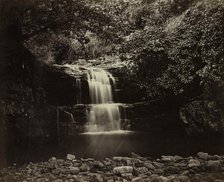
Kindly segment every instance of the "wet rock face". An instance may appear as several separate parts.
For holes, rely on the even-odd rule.
[[[131,79],[127,73],[127,71],[124,66],[119,68],[112,68],[108,69],[109,72],[113,74],[114,77],[118,80],[120,81],[116,82],[116,89],[115,98],[115,102],[128,103],[133,103],[141,101],[142,99],[145,95],[146,94],[135,85],[137,85],[135,81]]]
[[[46,66],[44,70],[42,82],[43,87],[46,93],[46,97],[47,103],[48,103],[52,105],[63,106],[68,105],[72,105],[76,104],[77,98],[76,99],[77,94],[79,88],[76,87],[76,79],[74,76],[67,73],[64,70],[54,66]],[[88,85],[87,81],[83,78],[81,82],[82,82],[82,86],[81,90],[82,94],[82,103],[89,103],[90,98],[89,97],[88,89]]]
[[[50,158],[48,161],[36,163],[30,163],[19,168],[13,167],[5,168],[0,170],[0,180],[3,181],[46,181],[88,181],[101,182],[126,181],[145,182],[143,181],[176,182],[205,181],[205,182],[216,181],[223,181],[224,175],[224,156],[211,155],[201,152],[194,157],[166,156],[153,160],[146,157],[142,157],[135,154],[130,157],[113,157],[113,159],[107,158],[103,160],[99,161],[90,158],[84,159],[76,159],[74,155],[70,154],[67,155],[67,159],[58,159],[55,157]],[[206,155],[207,159],[199,158]]]
[[[20,145],[23,140],[26,140],[26,137],[35,135],[40,136],[49,135],[50,131],[47,124],[51,121],[51,115],[47,112],[51,109],[45,107],[44,94],[43,89],[40,87],[41,79],[42,66],[34,57],[23,45],[19,40],[15,39],[10,35],[6,31],[5,34],[1,34],[0,36],[2,36],[0,40],[1,45],[0,54],[1,59],[0,64],[0,101],[3,108],[2,116],[0,119],[1,121],[3,117],[5,122],[1,123],[1,127],[4,131],[5,136],[0,138],[7,138],[6,142],[6,147],[10,148],[10,144],[11,145],[15,144]],[[43,122],[47,117],[48,119],[47,121]],[[32,128],[33,124],[37,127]]]
[[[180,122],[178,114],[178,107],[172,105],[167,103],[163,103],[160,101],[156,101],[154,102],[144,103],[140,103],[132,104],[126,107],[126,115],[127,119],[126,123],[128,121],[132,130],[145,131],[149,131],[149,132],[157,135],[173,133],[179,134],[183,136],[185,132],[185,130],[184,125]]]
[[[187,129],[189,134],[196,134],[214,132],[219,132],[223,131],[223,126],[222,121],[223,123],[223,118],[221,114],[221,108],[219,108],[215,101],[194,101],[188,104],[187,104],[180,109],[180,117],[182,121],[182,122],[186,124],[188,128]]]
[[[88,106],[84,105],[78,105],[74,106],[69,106],[57,107],[57,121],[59,125],[60,132],[60,136],[64,136],[64,137],[77,134],[85,131],[85,124],[88,122],[87,113]]]

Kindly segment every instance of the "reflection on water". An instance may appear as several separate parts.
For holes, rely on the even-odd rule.
[[[106,135],[111,135],[120,134],[124,135],[127,134],[125,135],[136,133],[134,131],[124,130],[111,130],[113,131],[108,131],[104,132],[106,131],[98,132],[88,132],[80,134],[81,135],[101,135],[99,136]]]
[[[193,139],[177,137],[175,135],[167,137],[160,134],[156,136],[148,133],[123,131],[110,131],[112,132],[88,133],[81,134],[65,139],[58,144],[50,142],[45,144],[39,140],[36,140],[30,144],[26,144],[17,146],[17,148],[14,146],[8,150],[8,161],[11,163],[15,162],[21,164],[25,162],[34,161],[32,162],[46,160],[51,157],[54,156],[58,158],[64,158],[68,152],[69,153],[76,155],[77,158],[91,158],[102,159],[106,157],[121,156],[130,156],[131,152],[137,153],[143,156],[156,157],[163,155],[177,155],[186,156],[193,155],[200,151],[208,152],[212,154],[224,154],[224,143],[222,139],[218,140],[214,138],[209,137],[208,139],[202,138],[204,139],[191,138]]]

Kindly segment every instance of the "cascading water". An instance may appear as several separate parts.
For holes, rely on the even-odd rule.
[[[81,104],[82,102],[81,96],[82,98],[81,92],[82,94],[81,89],[81,81],[80,77],[76,77],[76,86],[77,90],[76,95],[76,102],[77,104]]]
[[[88,82],[91,101],[92,104],[96,104],[111,103],[113,102],[112,89],[112,85],[114,86],[115,84],[115,80],[111,74],[107,73],[103,70],[94,71],[93,68],[87,75]],[[112,80],[112,84],[111,83]]]
[[[113,76],[109,73],[103,70],[95,70],[91,69],[89,73],[87,73],[87,77],[89,86],[89,91],[90,95],[91,103],[92,104],[88,115],[89,115],[89,124],[87,127],[87,131],[90,132],[96,132],[109,131],[120,130],[121,128],[120,123],[121,119],[120,112],[120,105],[115,103],[113,103],[113,93],[112,91],[115,86],[115,80]]]

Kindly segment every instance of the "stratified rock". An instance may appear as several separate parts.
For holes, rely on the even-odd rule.
[[[113,170],[114,174],[118,174],[131,173],[133,172],[133,167],[129,166],[118,166],[120,167],[115,167]]]
[[[205,160],[207,160],[209,157],[208,153],[200,152],[197,153],[198,158]]]
[[[67,154],[67,160],[75,160],[75,156],[71,154]]]
[[[192,168],[193,167],[199,167],[201,164],[199,160],[194,159],[190,159],[189,162],[188,167]]]

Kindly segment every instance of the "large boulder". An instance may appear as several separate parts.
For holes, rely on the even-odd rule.
[[[129,166],[117,166],[119,167],[115,167],[113,170],[114,174],[119,174],[132,173],[133,171],[133,167]]]

